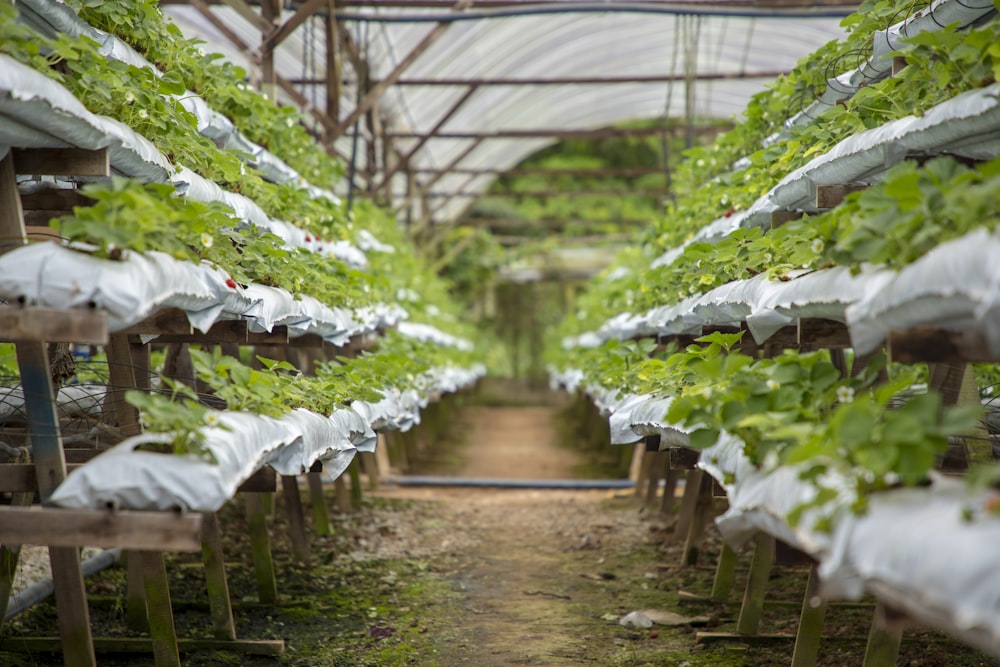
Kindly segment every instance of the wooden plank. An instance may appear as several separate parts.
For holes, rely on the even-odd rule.
[[[672,447],[669,449],[670,455],[670,467],[677,469],[682,469],[686,470],[695,469],[700,458],[701,452],[697,450],[686,447]]]
[[[258,333],[252,332],[248,332],[247,337],[247,344],[253,345],[262,344],[274,344],[287,345],[289,341],[288,331],[287,326],[277,326],[270,332],[264,332]]]
[[[894,76],[898,75],[907,65],[906,57],[902,56],[894,56],[892,62],[892,70],[891,75]]]
[[[157,344],[184,343],[205,345],[236,344],[246,344],[248,340],[247,320],[225,320],[214,323],[207,332],[201,332],[193,329],[188,333],[175,334],[171,333],[162,334],[155,339]]]
[[[107,149],[88,150],[75,148],[59,148],[41,149],[13,149],[15,170],[17,174],[32,175],[106,177],[111,175],[109,153]]]
[[[139,558],[143,565],[144,585],[154,660],[156,667],[180,667],[180,659],[170,600],[169,586],[162,552],[154,551],[139,551]]]
[[[284,640],[244,640],[192,639],[178,638],[177,643],[179,652],[183,654],[200,651],[223,651],[243,654],[275,657],[283,655],[285,646]],[[150,638],[99,637],[92,640],[97,654],[148,654],[152,652],[153,644]],[[51,653],[60,651],[60,643],[58,638],[44,637],[5,637],[0,640],[0,651],[36,653]]]
[[[978,331],[952,331],[931,327],[918,327],[903,331],[890,331],[888,338],[888,353],[891,361],[902,363],[930,362],[935,363],[957,363],[994,362],[998,361],[995,356],[990,354],[985,339]]]
[[[840,204],[848,194],[866,189],[868,186],[864,184],[853,183],[851,184],[821,185],[816,185],[816,207],[821,210],[834,208]]]
[[[119,332],[128,335],[142,334],[151,335],[161,335],[172,334],[191,335],[194,330],[183,310],[175,308],[168,308],[156,312],[145,319]]]
[[[273,468],[267,467],[263,467],[256,471],[237,488],[237,493],[272,493],[277,491],[277,475]]]
[[[887,606],[881,602],[878,602],[875,609],[863,663],[864,667],[890,667],[896,665],[902,636],[902,625],[898,622],[897,615]]]
[[[2,629],[12,591],[12,587],[17,571],[21,548],[20,544],[0,544],[0,631]],[[34,494],[21,492],[13,494],[10,500],[10,505],[20,507],[31,506]],[[32,468],[34,466],[26,466]]]
[[[322,475],[322,471],[315,472],[311,471],[307,474],[307,478],[309,489],[310,503],[312,511],[315,533],[322,536],[333,534],[324,493]]]
[[[0,543],[43,545],[65,547],[92,546],[171,551],[201,551],[201,515],[170,512],[91,510],[75,510],[36,507],[0,507]]]
[[[770,223],[771,229],[777,229],[792,221],[800,219],[804,216],[804,212],[796,210],[789,211],[785,210],[780,210],[771,212],[771,218]]]
[[[681,501],[677,521],[675,525],[672,541],[686,540],[691,524],[694,518],[704,472],[699,468],[688,470],[686,477],[684,491]]]
[[[9,151],[0,161],[0,254],[10,251],[27,243],[25,231],[24,215],[19,192],[17,187],[13,156]]]
[[[228,585],[224,563],[224,553],[216,514],[213,512],[203,513],[202,538],[202,556],[214,636],[218,639],[235,640],[236,634]]]
[[[33,496],[38,490],[37,478],[35,472],[36,468],[34,464],[5,464],[0,466],[0,492],[19,493],[27,493]],[[68,473],[84,464],[82,463],[69,463],[65,466]]]
[[[288,345],[298,348],[323,348],[326,342],[319,335],[313,334],[306,334],[301,336],[289,338],[288,341]]]
[[[712,590],[710,596],[711,601],[716,602],[727,602],[732,589],[734,579],[737,554],[732,548],[725,544],[723,545],[717,564]]]
[[[149,625],[146,602],[145,585],[145,568],[141,552],[127,549],[124,553],[126,565],[126,602],[125,615],[126,627],[130,630],[137,632],[148,633]]]
[[[96,659],[90,629],[90,620],[83,574],[79,554],[78,544],[73,546],[49,546],[49,554],[62,648],[65,667],[96,667]],[[32,542],[19,541],[28,544]]]
[[[90,207],[96,201],[81,194],[78,189],[55,188],[48,188],[34,192],[21,194],[21,201],[24,211],[37,210],[45,210],[63,212],[69,211],[76,207]]]
[[[847,348],[852,346],[849,330],[846,324],[838,321],[819,318],[803,318],[798,321],[798,344],[800,349],[804,346],[808,346],[814,349]]]
[[[682,566],[692,567],[697,564],[705,528],[709,520],[713,504],[712,489],[712,478],[707,474],[702,474],[693,515],[685,539],[682,555]]]
[[[262,41],[261,49],[272,49],[276,47],[293,32],[307,20],[327,5],[329,0],[308,0],[298,7],[295,14],[286,22],[276,29],[266,35]]]
[[[105,344],[108,339],[107,315],[105,311],[86,309],[61,309],[32,306],[0,306],[0,341],[28,341],[65,342],[98,345]]]

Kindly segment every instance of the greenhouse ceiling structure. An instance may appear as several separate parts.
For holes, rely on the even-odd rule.
[[[538,3],[521,0],[313,0],[298,2],[225,0],[163,0],[163,8],[187,36],[205,40],[208,51],[217,51],[246,69],[252,81],[283,102],[296,105],[306,114],[318,138],[349,167],[341,195],[373,197],[393,207],[404,221],[418,226],[455,220],[483,194],[494,179],[540,149],[560,139],[665,131],[661,129],[621,129],[622,122],[638,119],[681,119],[692,129],[694,119],[730,119],[742,112],[751,96],[820,45],[844,35],[839,21],[857,7],[837,0],[765,2],[674,2],[667,0]]]

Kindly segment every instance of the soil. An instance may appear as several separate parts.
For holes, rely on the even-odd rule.
[[[673,516],[661,516],[657,507],[647,507],[630,491],[608,491],[382,486],[355,511],[334,513],[332,535],[313,535],[310,564],[297,563],[290,557],[280,494],[272,525],[272,543],[279,585],[278,605],[258,604],[245,519],[237,502],[220,512],[238,637],[242,639],[285,639],[285,654],[277,658],[204,651],[181,656],[184,665],[472,665],[495,666],[518,665],[790,665],[792,640],[698,642],[699,630],[733,632],[750,555],[742,551],[732,592],[725,603],[707,602],[721,542],[710,527],[697,565],[681,567],[681,548],[672,535]],[[415,438],[409,462],[420,473],[496,479],[571,479],[585,457],[566,445],[554,425],[559,407],[531,397],[521,406],[465,405],[447,413],[449,438],[438,431]],[[168,560],[178,636],[210,637],[206,599],[197,555],[169,555]],[[832,607],[827,614],[819,664],[829,667],[862,663],[873,606]],[[762,634],[794,636],[808,569],[798,565],[774,568],[761,627]],[[898,664],[923,667],[999,664],[935,632],[915,631],[906,633]],[[129,635],[123,626],[124,569],[115,567],[87,580],[95,636]],[[23,635],[57,634],[54,607],[49,601],[7,623],[1,636],[9,641]],[[631,611],[652,609],[677,615],[677,626],[623,627],[619,621]],[[59,655],[0,652],[0,665],[61,665]],[[101,665],[153,665],[152,657],[100,655]],[[327,505],[334,506],[333,488],[327,488]]]

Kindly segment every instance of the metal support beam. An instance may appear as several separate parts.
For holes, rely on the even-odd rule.
[[[311,17],[315,15],[327,4],[328,0],[307,0],[307,2],[298,8],[293,16],[286,22],[270,32],[264,39],[261,48],[274,49],[296,29]],[[280,12],[277,17],[280,18]]]
[[[447,111],[427,134],[423,137],[404,155],[400,159],[394,167],[386,172],[376,189],[380,190],[388,187],[391,180],[400,170],[408,167],[412,159],[426,144],[461,108],[478,90],[478,86],[472,85]]]
[[[504,129],[488,131],[477,131],[438,133],[430,137],[434,139],[448,139],[453,140],[476,139],[599,139],[612,137],[635,138],[660,135],[665,129],[656,127],[642,128],[631,128],[605,127],[590,130],[585,128],[573,129],[558,128]],[[400,131],[388,133],[394,138],[407,139],[422,139],[429,135],[427,131]],[[693,129],[695,133],[700,135],[709,134],[714,135],[721,131],[720,126],[712,125]],[[676,133],[672,128],[667,132],[672,136]]]
[[[440,22],[401,60],[385,79],[372,86],[354,110],[343,120],[339,123],[330,140],[335,140],[344,134],[349,127],[359,118],[370,110],[384,94],[420,56],[436,42],[451,25],[448,23]],[[455,11],[461,9],[469,4],[469,0],[463,0],[454,6]]]

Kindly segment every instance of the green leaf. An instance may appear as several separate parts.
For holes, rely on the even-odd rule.
[[[720,433],[718,429],[706,428],[700,428],[691,432],[690,437],[691,446],[696,449],[705,449],[717,443]]]

